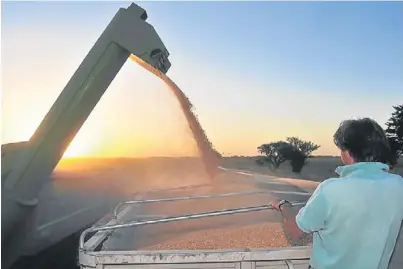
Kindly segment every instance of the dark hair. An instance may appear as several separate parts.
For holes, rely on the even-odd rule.
[[[343,121],[333,136],[334,142],[339,149],[343,151],[348,151],[355,162],[381,162],[387,164],[391,161],[391,151],[389,142],[384,131],[380,125],[370,118],[362,118],[364,119],[349,120]]]

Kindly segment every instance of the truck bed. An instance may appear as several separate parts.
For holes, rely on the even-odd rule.
[[[203,218],[119,229],[100,231],[89,237],[82,246],[79,256],[79,262],[82,268],[217,268],[308,268],[311,247],[301,246],[291,246],[283,232],[280,215],[272,210],[262,210],[262,211]],[[213,186],[202,186],[150,193],[144,193],[132,198],[135,200],[173,197],[206,195],[220,193],[246,193],[227,197],[221,197],[198,200],[186,199],[179,201],[162,201],[154,203],[127,205],[117,214],[117,218],[110,221],[107,225],[121,224],[137,221],[227,209],[266,205],[275,197],[304,202],[310,197],[309,193],[302,195],[288,194],[292,190],[297,193],[302,191],[294,186],[281,184],[261,184],[238,177],[231,176],[231,180],[226,179]],[[273,185],[281,192],[281,197],[268,191],[273,191]]]

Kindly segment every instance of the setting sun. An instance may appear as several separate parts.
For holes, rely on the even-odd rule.
[[[65,152],[63,156],[63,158],[83,157],[94,156],[99,146],[99,139],[97,139],[95,135],[91,135],[91,132],[79,132],[75,139],[73,139],[73,140]]]

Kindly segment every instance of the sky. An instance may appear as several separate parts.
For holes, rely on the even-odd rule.
[[[257,155],[256,149],[260,144],[284,139],[290,135],[322,145],[314,154],[321,155],[337,155],[338,151],[333,142],[332,135],[342,120],[360,117],[371,117],[383,125],[393,111],[392,106],[403,103],[403,2],[136,2],[148,12],[147,22],[153,25],[170,53],[171,68],[167,74],[189,97],[204,129],[217,150],[226,155]],[[119,8],[129,6],[130,2],[2,2],[1,26],[2,100],[3,116],[2,143],[28,140],[79,65]],[[125,64],[72,143],[65,156],[125,156],[188,155],[194,152],[194,145],[176,101],[161,81],[129,60]]]

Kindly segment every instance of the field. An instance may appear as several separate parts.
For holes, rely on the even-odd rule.
[[[105,191],[106,188],[109,192],[131,194],[135,192],[141,192],[158,189],[168,189],[185,186],[205,184],[209,182],[201,161],[197,158],[162,158],[144,158],[140,159],[132,158],[85,158],[63,159],[56,168],[53,176],[58,184],[58,187],[63,188],[85,189],[93,191]]]
[[[293,173],[288,162],[282,163],[277,171],[271,171],[268,166],[261,166],[256,164],[256,160],[260,157],[227,157],[222,159],[222,166],[228,168],[250,171],[265,174],[281,177],[309,180],[319,182],[331,177],[339,177],[335,172],[335,169],[342,164],[340,157],[324,156],[319,156],[308,159],[307,163],[300,174]],[[403,177],[403,158],[400,158],[398,164],[391,172],[402,175]]]

